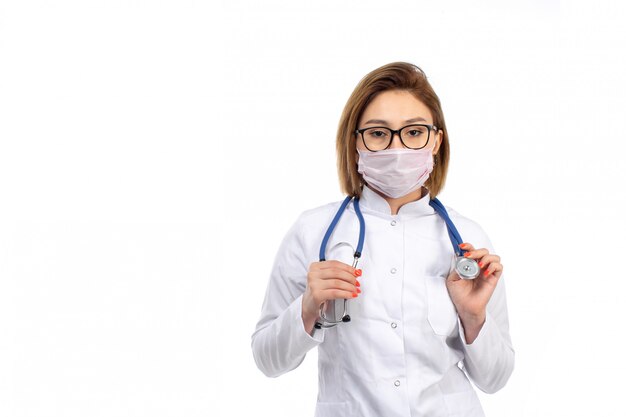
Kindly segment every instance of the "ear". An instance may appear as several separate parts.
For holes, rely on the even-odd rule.
[[[439,130],[437,133],[436,139],[436,143],[433,149],[433,155],[436,155],[442,142],[443,136],[443,131]]]

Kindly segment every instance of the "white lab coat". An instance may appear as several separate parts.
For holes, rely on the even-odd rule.
[[[351,321],[332,328],[314,329],[312,337],[305,330],[301,315],[309,264],[319,260],[319,245],[341,201],[303,212],[285,236],[276,256],[262,307],[261,315],[250,340],[255,363],[266,376],[275,377],[297,368],[311,348],[318,347],[319,388],[315,417],[394,417],[485,416],[472,384],[487,393],[494,393],[505,385],[514,368],[514,352],[510,335],[503,273],[487,306],[486,320],[477,338],[470,345],[466,343],[462,326],[444,283],[451,270],[453,250],[444,221],[429,204],[430,197],[426,189],[423,198],[402,206],[397,215],[391,215],[388,203],[365,185],[360,202],[366,225],[365,244],[359,266],[363,273],[360,279],[362,294],[348,301]],[[328,243],[326,257],[351,264],[359,233],[359,224],[351,202],[343,214]],[[490,240],[478,224],[445,205],[464,242],[495,253]]]

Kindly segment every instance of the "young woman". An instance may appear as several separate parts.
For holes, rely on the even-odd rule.
[[[449,159],[449,142],[440,102],[420,67],[397,61],[374,70],[360,81],[344,108],[337,134],[338,171],[342,190],[352,199],[333,203],[303,212],[283,239],[271,273],[260,317],[250,343],[256,364],[266,376],[276,377],[298,367],[309,350],[318,346],[319,388],[315,416],[429,416],[484,416],[483,410],[471,382],[483,392],[493,393],[504,387],[514,368],[514,352],[510,336],[501,260],[495,252],[487,235],[479,225],[448,206],[438,206],[436,197],[445,181]],[[458,265],[473,265],[478,276],[466,277]],[[328,225],[339,215],[331,231]],[[457,231],[452,233],[446,217]]]

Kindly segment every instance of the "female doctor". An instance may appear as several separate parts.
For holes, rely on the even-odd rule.
[[[514,352],[510,336],[501,258],[495,254],[488,236],[478,224],[445,205],[445,211],[463,239],[455,249],[446,221],[431,202],[444,186],[449,159],[449,142],[440,102],[420,67],[397,61],[372,71],[360,81],[346,104],[340,120],[336,144],[340,185],[345,193],[353,198],[341,213],[341,202],[335,202],[303,212],[284,238],[276,256],[259,319],[250,342],[256,364],[264,374],[273,378],[297,368],[309,350],[318,347],[319,386],[315,416],[413,417],[485,416],[473,385],[488,394],[502,389],[514,369]],[[454,266],[456,260],[475,259],[479,275],[472,279],[462,279]],[[338,219],[322,247],[329,225],[338,214]]]

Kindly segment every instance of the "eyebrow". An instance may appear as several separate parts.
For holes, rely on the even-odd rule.
[[[378,124],[387,125],[388,127],[389,123],[387,121],[380,119],[370,119],[370,120],[364,123],[365,124]],[[415,122],[422,121],[426,122],[426,119],[420,117],[409,119],[404,122],[409,123]]]

